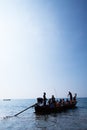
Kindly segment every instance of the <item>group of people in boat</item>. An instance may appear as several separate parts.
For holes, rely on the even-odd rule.
[[[49,105],[51,107],[58,107],[62,105],[65,105],[66,103],[66,105],[74,103],[76,100],[76,98],[77,94],[73,95],[75,96],[73,97],[71,92],[69,90],[68,96],[70,96],[70,99],[67,98],[66,100],[64,99],[59,99],[61,100],[55,99],[54,95],[51,95],[53,96],[49,99],[46,98],[46,94],[44,91],[43,96],[43,98],[38,98],[38,103],[42,104],[44,106]]]

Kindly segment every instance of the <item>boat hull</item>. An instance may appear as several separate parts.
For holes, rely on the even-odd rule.
[[[68,110],[69,109],[75,108],[76,107],[76,103],[78,102],[75,102],[71,104],[66,104],[68,105],[65,104],[58,107],[56,107],[56,106],[51,108],[49,105],[44,106],[36,105],[35,108],[35,112],[41,114],[45,114],[56,113]]]

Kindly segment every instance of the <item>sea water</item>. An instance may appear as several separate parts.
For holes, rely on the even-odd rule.
[[[68,110],[68,111],[55,114],[45,115],[39,115],[35,114],[34,108],[31,108],[22,113],[15,117],[14,115],[19,112],[36,103],[36,100],[34,99],[20,99],[22,100],[17,99],[13,99],[10,101],[6,101],[0,100],[0,130],[87,130],[87,98],[78,98],[77,108]]]

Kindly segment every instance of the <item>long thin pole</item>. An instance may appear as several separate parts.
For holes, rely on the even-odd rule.
[[[35,106],[37,104],[33,104],[35,105],[30,106],[23,110],[14,115],[15,116],[19,115],[20,114],[29,109]]]

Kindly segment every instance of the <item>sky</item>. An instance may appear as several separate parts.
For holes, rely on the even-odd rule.
[[[72,91],[72,94],[77,93],[78,97],[87,97],[87,1],[85,0],[0,0],[0,98],[35,98],[43,96],[43,92],[47,92],[47,97],[51,97],[54,93],[55,97],[67,97],[68,91]]]

